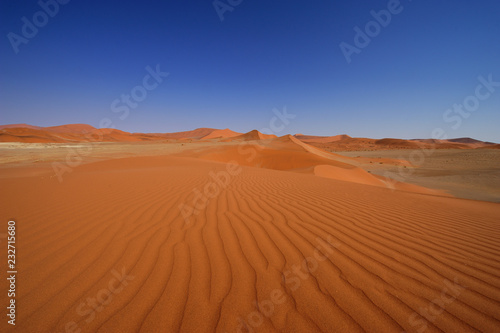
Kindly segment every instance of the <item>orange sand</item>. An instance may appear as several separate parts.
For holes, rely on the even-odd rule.
[[[203,137],[202,139],[206,139],[223,138],[228,138],[235,137],[243,134],[241,133],[235,132],[229,129],[226,129],[222,130],[215,130],[209,134]]]
[[[133,157],[105,160],[79,165],[59,183],[48,161],[18,166],[14,163],[2,166],[0,212],[3,221],[15,220],[17,224],[17,314],[15,331],[2,319],[0,331],[29,332],[236,332],[499,332],[500,322],[500,204],[453,198],[441,192],[403,183],[395,183],[389,189],[384,178],[370,174],[355,164],[356,159],[322,151],[290,136],[251,140],[262,135],[255,130],[232,142],[197,145],[174,155]],[[7,280],[2,278],[0,294],[7,295]],[[117,131],[106,134],[116,138],[126,134]],[[0,268],[5,273],[6,260],[2,260]]]
[[[256,332],[416,332],[425,326],[428,332],[496,332],[500,326],[500,206],[496,204],[398,191],[357,183],[346,177],[341,181],[312,175],[242,166],[237,168],[196,158],[159,156],[126,158],[80,165],[59,184],[48,165],[45,172],[30,176],[26,169],[20,169],[1,179],[2,199],[0,204],[3,220],[15,219],[18,227],[18,314],[16,332],[64,332],[69,322],[85,332],[243,332],[245,326]],[[94,313],[86,302],[106,293],[116,274],[123,271],[129,275],[125,285]],[[318,166],[314,171],[332,173],[329,167]],[[195,207],[191,216],[178,208]],[[196,200],[197,191],[212,198]],[[4,279],[1,292],[5,295],[7,286]],[[431,310],[440,315],[424,317]],[[5,319],[1,324],[2,332],[7,329]],[[290,157],[285,153],[276,160]],[[442,310],[432,303],[442,304]]]

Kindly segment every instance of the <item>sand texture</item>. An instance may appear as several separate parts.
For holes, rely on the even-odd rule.
[[[55,144],[4,144],[2,150],[0,186],[2,193],[0,208],[3,222],[13,218],[17,224],[17,323],[14,330],[4,320],[0,325],[1,332],[411,332],[500,332],[500,205],[496,203],[461,199],[442,191],[401,182],[388,186],[384,177],[370,173],[363,167],[371,159],[333,154],[308,145],[290,136],[260,139],[258,132],[231,141],[218,143],[110,144],[98,145],[59,181],[51,166],[54,161],[64,162],[68,148]],[[386,156],[384,160],[392,165],[406,164],[394,156]],[[0,292],[5,295],[9,286],[3,278]]]

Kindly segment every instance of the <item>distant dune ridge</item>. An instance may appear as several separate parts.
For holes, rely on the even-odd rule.
[[[0,125],[0,130],[7,128],[25,128],[34,129],[38,129],[38,130],[43,128],[44,127],[30,125],[26,124],[22,123],[24,124],[14,124]]]
[[[169,139],[200,139],[206,136],[215,131],[216,131],[216,129],[210,128],[198,128],[198,129],[187,131],[171,133],[153,133],[153,136],[154,135]]]
[[[227,138],[236,137],[240,135],[242,135],[242,133],[235,132],[227,128],[223,130],[214,130],[210,133],[202,138],[203,139],[208,139]]]
[[[333,136],[315,136],[299,134],[295,134],[294,137],[304,142],[310,142],[325,143],[334,142],[351,138],[351,137],[345,134]]]
[[[238,140],[244,141],[261,140],[276,138],[276,135],[267,135],[262,133],[257,130],[252,130],[250,132],[236,136],[231,138],[231,140],[237,141]]]
[[[330,151],[345,151],[368,150],[383,150],[406,149],[455,149],[496,148],[494,143],[481,141],[468,138],[461,138],[445,140],[427,139],[414,139],[410,140],[390,138],[379,139],[363,138],[356,138],[348,137],[332,142],[325,142],[321,140],[316,141],[312,140],[308,140],[307,142],[317,147]]]
[[[236,132],[229,129],[200,128],[189,131],[166,133],[131,133],[115,129],[98,129],[86,124],[71,124],[58,126],[42,127],[25,124],[11,124],[9,125],[0,125],[0,142],[51,143],[96,141],[109,142],[125,142],[148,141],[177,140],[185,141],[202,140],[242,141],[263,140],[277,137],[275,135],[263,134],[256,130],[245,133]],[[366,150],[401,149],[446,149],[455,148],[460,149],[489,148],[498,149],[498,144],[477,140],[470,138],[460,138],[444,140],[428,139],[416,139],[408,140],[387,138],[383,139],[354,138],[344,134],[332,136],[318,136],[297,134],[292,137],[322,149],[333,151]]]

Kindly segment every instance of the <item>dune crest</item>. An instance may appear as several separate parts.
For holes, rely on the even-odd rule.
[[[267,135],[262,133],[257,130],[252,130],[252,131],[245,133],[241,135],[237,136],[231,138],[231,141],[245,141],[264,140],[278,137],[275,135]]]
[[[235,137],[243,134],[241,133],[235,132],[227,128],[223,130],[215,130],[209,134],[201,138],[202,139],[207,139],[224,138],[228,138]]]
[[[286,135],[279,137],[265,140],[233,141],[234,145],[227,145],[220,147],[210,147],[198,148],[180,153],[175,156],[188,157],[194,157],[199,159],[227,163],[236,163],[240,165],[306,174],[311,174],[321,177],[367,185],[431,195],[451,196],[446,192],[400,182],[385,177],[373,175],[358,166],[362,163],[368,163],[369,159],[356,159],[324,151],[301,141],[290,135]],[[409,162],[397,160],[384,159],[384,162],[396,165],[405,165]]]
[[[334,142],[351,138],[351,137],[345,134],[338,135],[332,136],[315,136],[311,135],[295,134],[294,137],[304,142],[308,142],[325,143]]]

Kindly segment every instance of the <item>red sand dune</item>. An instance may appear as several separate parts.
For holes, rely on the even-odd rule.
[[[500,149],[500,144],[493,144],[491,145],[486,146],[482,147],[479,147],[479,149]]]
[[[375,142],[378,145],[406,147],[414,149],[419,149],[424,148],[430,149],[434,148],[439,149],[470,149],[482,147],[487,147],[493,144],[491,143],[477,140],[469,138],[458,138],[456,139],[439,140],[435,139],[418,139],[412,140],[390,139],[382,139]]]
[[[62,142],[67,142],[67,138],[55,135],[46,131],[37,129],[23,128],[7,128],[0,130],[0,142],[10,142],[39,143]]]
[[[359,160],[324,151],[303,142],[290,135],[286,135],[281,137],[253,143],[244,141],[239,144],[226,146],[198,148],[194,150],[182,152],[175,156],[194,157],[201,159],[226,163],[235,162],[241,165],[277,170],[290,171],[301,173],[308,173],[323,177],[350,182],[428,194],[448,196],[445,192],[399,182],[371,174],[357,166],[352,162]],[[394,164],[398,164],[399,160],[395,160]]]
[[[347,138],[332,142],[325,143],[317,142],[309,142],[313,145],[322,149],[334,151],[345,151],[368,150],[382,150],[405,149],[464,149],[487,148],[493,146],[491,143],[483,142],[482,141],[465,143],[458,141],[427,139],[408,140],[387,138],[378,140],[367,138]]]
[[[324,143],[333,142],[346,139],[351,138],[350,136],[344,134],[340,135],[332,136],[314,136],[310,135],[296,134],[294,137],[304,142],[310,143],[311,142]]]
[[[92,140],[92,141],[115,142],[156,141],[171,139],[180,140],[193,140],[217,138],[229,138],[237,136],[242,134],[227,129],[221,130],[206,128],[201,128],[191,131],[172,133],[153,133],[149,134],[145,133],[131,133],[115,129],[97,129],[89,125],[81,124],[72,124],[59,126],[40,128],[32,128],[28,125],[20,128],[8,127],[0,130],[0,141],[7,142],[82,142]]]
[[[193,158],[161,156],[127,158],[80,165],[59,184],[48,164],[44,175],[28,176],[26,170],[12,170],[9,178],[0,178],[0,212],[3,222],[14,218],[17,222],[19,273],[17,279],[16,305],[19,310],[15,332],[67,332],[68,325],[84,332],[219,332],[368,332],[498,332],[500,325],[500,206],[493,203],[417,194],[297,173],[242,166],[235,171],[225,164]],[[275,158],[278,164],[304,164],[305,157],[326,160],[285,137],[264,150],[289,145],[290,150]],[[8,287],[6,278],[1,280],[2,294],[6,295]],[[318,166],[317,173],[330,172],[329,167]],[[96,307],[91,305],[98,297],[106,301]],[[6,331],[7,322],[3,319],[0,329]],[[192,207],[191,215],[179,208]]]
[[[257,130],[253,130],[249,132],[238,136],[233,137],[228,141],[247,141],[260,140],[264,140],[278,137],[275,135],[267,135],[262,133]]]
[[[50,131],[25,128],[9,128],[0,130],[0,142],[15,142],[38,143],[44,143],[83,142],[122,142],[141,141],[145,140],[145,136],[131,135],[130,133],[114,129],[94,129],[87,131],[88,128],[82,127],[77,129],[71,128],[56,129],[56,131]],[[81,128],[82,132],[78,132]],[[155,138],[158,140],[161,138]]]
[[[462,137],[464,138],[461,138],[449,139],[445,141],[461,143],[465,143],[470,144],[468,143],[477,144],[483,144],[486,142],[478,140],[467,137]],[[487,144],[492,144],[490,143],[489,143]]]
[[[209,134],[201,138],[203,139],[207,139],[224,138],[228,138],[235,137],[243,134],[241,133],[235,132],[227,128],[223,130],[215,130]]]
[[[84,133],[88,133],[93,131],[97,129],[96,128],[90,125],[84,124],[67,124],[69,125],[64,125],[48,127],[45,127],[42,129],[48,132],[59,133],[79,133],[77,134]]]
[[[216,129],[208,128],[200,128],[190,131],[177,132],[171,133],[157,134],[165,138],[170,139],[200,139],[212,133],[212,132],[216,131]]]
[[[383,182],[379,179],[367,172],[360,168],[355,167],[350,169],[344,168],[340,168],[335,166],[329,165],[318,165],[314,167],[314,174],[318,176],[339,180],[344,181],[374,186],[385,187]]]
[[[399,139],[387,138],[383,138],[385,139],[376,140],[374,143],[377,145],[381,145],[390,146],[390,145],[406,147],[416,149],[420,148],[418,147],[420,146],[416,143],[408,140]]]
[[[457,138],[455,139],[440,140],[436,139],[414,139],[409,141],[413,141],[425,143],[429,143],[435,146],[435,147],[447,149],[449,148],[464,149],[478,148],[487,147],[495,144],[490,142],[486,142],[469,138]]]
[[[178,140],[186,142],[197,140],[219,139],[223,142],[265,140],[277,137],[274,135],[267,135],[255,130],[243,134],[227,129],[222,130],[210,128],[200,128],[190,131],[171,133],[130,133],[114,129],[97,129],[87,124],[75,124],[47,127],[41,127],[24,124],[0,125],[0,142],[40,142],[44,143],[53,142],[80,142],[89,141],[89,136],[93,137],[92,141],[120,142]],[[445,140],[423,139],[406,140],[398,139],[387,139],[353,138],[346,135],[339,135],[326,137],[295,134],[295,138],[319,148],[332,151],[367,150],[405,149],[458,149],[495,148],[495,144],[468,138],[462,138]]]
[[[12,124],[0,125],[0,130],[7,128],[25,128],[34,129],[38,129],[38,130],[43,128],[44,127],[30,125],[26,124],[22,123],[24,124]]]

